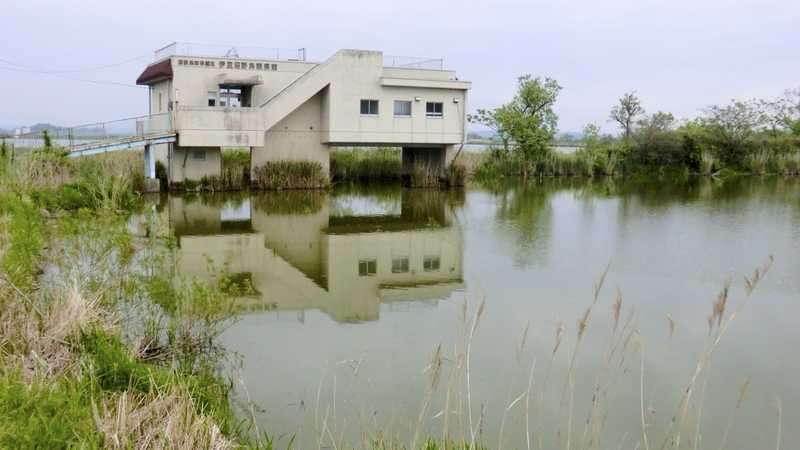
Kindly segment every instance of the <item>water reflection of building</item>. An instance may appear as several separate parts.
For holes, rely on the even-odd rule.
[[[254,289],[239,299],[247,307],[280,311],[297,311],[300,321],[306,309],[320,309],[339,322],[378,320],[381,304],[396,301],[441,299],[462,286],[463,241],[459,227],[453,225],[446,193],[423,191],[394,191],[387,200],[399,200],[399,210],[358,212],[340,210],[327,194],[316,192],[269,193],[235,199],[228,197],[207,197],[190,200],[184,197],[169,197],[168,204],[171,227],[177,241],[175,271],[177,276],[213,279],[223,272],[233,279],[246,281]],[[385,204],[385,198],[374,200],[378,204]]]

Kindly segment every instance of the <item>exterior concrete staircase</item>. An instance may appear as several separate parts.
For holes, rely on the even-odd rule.
[[[332,81],[347,71],[347,59],[353,62],[353,57],[363,53],[378,53],[353,50],[340,50],[324,62],[313,67],[298,77],[286,86],[259,105],[263,112],[263,124],[266,130],[270,129],[309,99],[330,85]]]

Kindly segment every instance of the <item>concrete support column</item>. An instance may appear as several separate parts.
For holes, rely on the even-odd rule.
[[[445,167],[446,159],[445,148],[441,146],[436,147],[402,147],[402,168],[403,174],[410,174],[415,166],[418,164],[426,165],[435,169]]]
[[[144,172],[145,178],[156,178],[155,169],[155,150],[152,145],[147,144],[149,145],[145,145],[144,152]]]

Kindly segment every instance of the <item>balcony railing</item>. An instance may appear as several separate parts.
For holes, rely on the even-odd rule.
[[[297,49],[271,48],[248,46],[213,44],[206,44],[183,42],[174,42],[155,51],[154,54],[156,61],[172,56],[187,56],[248,59],[275,60],[298,61],[306,61],[306,48],[301,48]]]
[[[418,57],[410,56],[402,56],[388,55],[384,54],[384,67],[408,68],[413,69],[443,70],[443,59],[439,58]]]

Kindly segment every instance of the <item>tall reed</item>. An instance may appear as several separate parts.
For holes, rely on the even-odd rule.
[[[252,187],[259,189],[270,190],[293,189],[315,189],[324,188],[329,185],[329,180],[320,163],[309,161],[279,161],[277,162],[269,162],[253,170]]]

